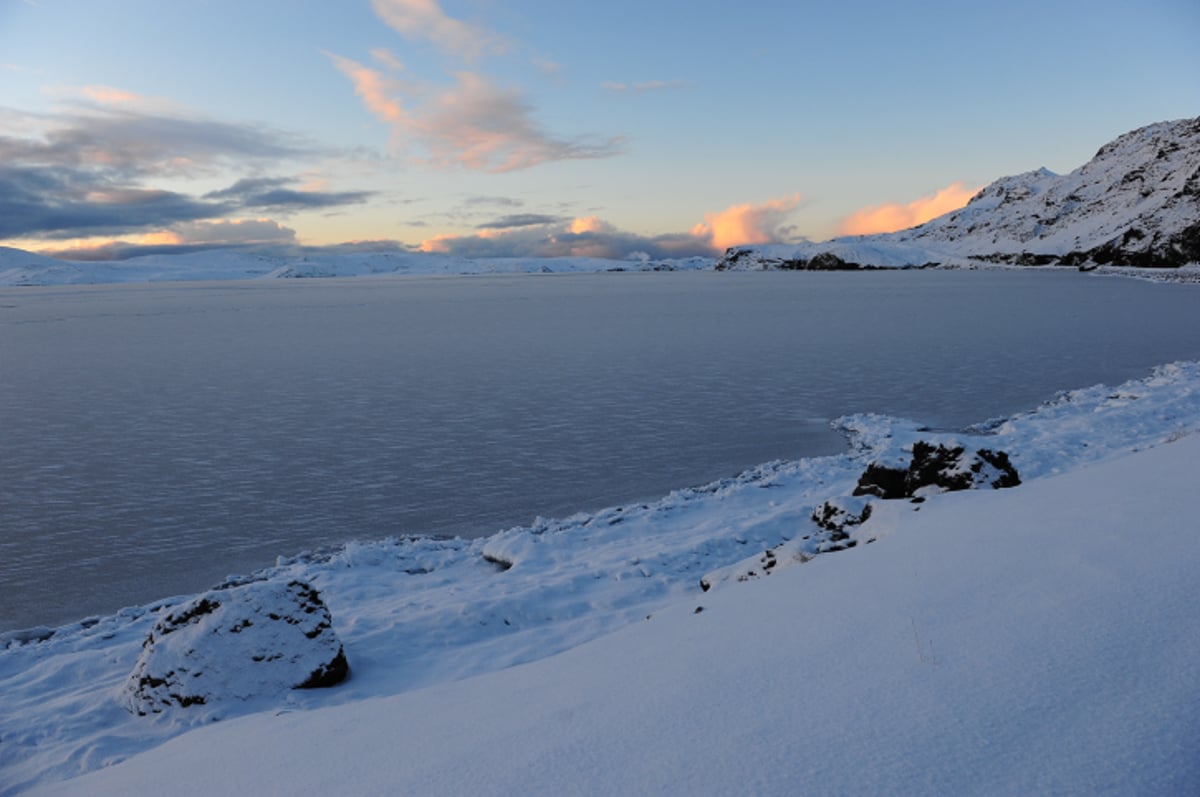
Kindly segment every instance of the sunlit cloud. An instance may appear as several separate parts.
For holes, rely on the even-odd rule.
[[[233,245],[294,243],[296,239],[296,231],[268,218],[256,218],[252,219],[225,219],[213,221],[195,221],[176,225],[170,232],[179,239],[175,243],[186,244]]]
[[[979,191],[978,187],[970,188],[960,181],[939,190],[930,196],[922,197],[906,204],[892,203],[864,208],[845,218],[839,226],[839,233],[845,235],[861,235],[892,232],[916,226],[962,207]]]
[[[602,82],[601,87],[607,90],[619,93],[631,92],[638,93],[656,92],[683,88],[687,82],[680,80],[652,80],[643,82],[628,83],[618,82]]]
[[[87,98],[103,105],[125,105],[139,102],[143,99],[137,94],[112,87],[98,86],[84,86],[79,91]]]
[[[788,240],[795,227],[786,223],[801,201],[799,193],[761,203],[735,205],[724,210],[705,214],[705,220],[687,232],[648,236],[624,231],[596,215],[567,218],[537,214],[514,214],[480,226],[472,234],[441,234],[422,241],[419,250],[468,257],[549,257],[582,256],[615,259],[638,257],[667,258],[698,256],[713,257],[732,246],[781,242]]]
[[[788,197],[775,199],[759,204],[739,204],[718,212],[706,213],[704,221],[693,228],[692,233],[696,237],[708,240],[716,250],[722,251],[732,246],[771,243],[783,240],[785,236],[782,230],[790,216],[801,203],[801,195],[795,194]]]
[[[169,228],[120,237],[94,236],[52,241],[22,241],[21,248],[69,260],[84,261],[112,261],[153,254],[177,254],[222,248],[244,248],[267,249],[291,248],[297,245],[296,231],[267,218],[244,219],[243,218],[178,223]]]
[[[560,220],[553,223],[498,229],[483,229],[469,235],[442,234],[423,241],[419,247],[421,251],[475,258],[496,257],[589,257],[616,259],[648,257],[661,259],[695,256],[713,256],[715,252],[706,240],[687,234],[645,236],[623,231],[595,216]]]
[[[393,127],[393,130],[410,125],[410,121],[399,100],[393,96],[396,89],[395,84],[379,71],[372,69],[347,58],[331,53],[327,53],[336,66],[354,85],[355,92],[363,101],[368,110],[386,124]]]
[[[466,71],[453,73],[454,86],[436,87],[401,81],[342,56],[329,54],[335,65],[352,83],[369,111],[391,128],[393,147],[416,145],[425,152],[424,161],[437,167],[458,167],[500,173],[524,169],[554,161],[611,157],[622,150],[622,139],[559,138],[542,129],[533,118],[531,106],[518,89],[499,86],[482,74]]]
[[[447,54],[469,60],[487,54],[502,54],[509,46],[503,37],[480,26],[468,23],[447,15],[436,0],[372,0],[372,6],[376,14],[390,27],[409,40],[429,42]]]
[[[372,48],[370,52],[371,57],[380,65],[393,72],[403,72],[405,68],[404,64],[391,51],[384,48]]]

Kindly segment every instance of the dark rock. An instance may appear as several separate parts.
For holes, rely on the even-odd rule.
[[[907,468],[903,469],[871,463],[860,477],[854,492],[856,496],[873,495],[883,499],[912,498],[921,490],[928,488],[945,492],[984,487],[1005,488],[1020,485],[1019,475],[1006,453],[983,448],[970,451],[961,446],[949,447],[918,441],[913,446],[912,458]]]
[[[279,582],[266,580],[211,591],[159,619],[146,641],[120,697],[127,710],[140,715],[159,713],[172,707],[206,706],[276,696],[294,688],[317,688],[333,686],[345,679],[350,669],[341,644],[333,630],[330,614],[316,589],[303,581]]]
[[[819,528],[830,533],[828,539],[832,542],[839,542],[849,537],[848,530],[863,523],[870,517],[872,510],[871,503],[861,498],[837,498],[828,500],[814,509],[812,518]]]

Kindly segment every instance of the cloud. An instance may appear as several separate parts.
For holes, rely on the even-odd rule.
[[[790,239],[793,227],[785,223],[802,200],[798,194],[757,204],[739,204],[720,211],[705,214],[705,221],[694,226],[690,232],[648,236],[623,231],[596,215],[568,219],[542,214],[519,214],[503,217],[496,222],[478,225],[477,232],[467,235],[440,235],[423,241],[419,248],[423,251],[477,258],[490,257],[553,257],[582,256],[624,260],[644,253],[657,259],[696,256],[716,256],[732,245],[781,242]]]
[[[80,90],[82,94],[89,99],[103,105],[119,105],[137,103],[142,101],[141,97],[134,93],[106,86],[84,86]]]
[[[443,235],[423,241],[419,248],[423,251],[474,258],[497,257],[591,257],[611,259],[626,259],[644,254],[657,259],[696,256],[711,256],[716,254],[707,241],[685,234],[646,236],[622,231],[595,216],[505,229],[485,229],[472,235]]]
[[[174,238],[173,243],[188,245],[202,244],[207,245],[290,244],[296,242],[296,230],[284,226],[271,219],[260,218],[258,219],[227,219],[215,221],[199,221],[177,224],[169,231],[169,235]]]
[[[0,107],[0,238],[40,238],[56,240],[129,234],[166,229],[181,223],[204,221],[251,211],[285,213],[355,204],[367,200],[372,192],[297,190],[293,178],[252,178],[200,197],[154,186],[161,180],[212,176],[230,171],[243,172],[321,152],[295,136],[254,126],[153,113],[122,107],[128,97],[118,92],[109,98],[120,106],[53,114],[27,114]],[[97,97],[116,90],[95,86]]]
[[[31,116],[0,108],[0,163],[88,169],[112,177],[129,179],[146,176],[190,176],[248,160],[276,160],[314,154],[316,149],[295,136],[255,126],[105,107],[94,112]],[[39,128],[36,135],[8,135],[15,128],[24,131],[35,124]]]
[[[532,108],[519,89],[500,87],[486,76],[468,71],[453,72],[453,86],[434,87],[397,80],[340,55],[329,54],[336,66],[352,83],[369,111],[391,128],[393,147],[400,148],[413,143],[425,151],[424,161],[438,167],[458,167],[500,173],[526,169],[552,161],[605,158],[621,153],[624,141],[618,137],[599,140],[587,137],[561,138],[547,132],[533,119]]]
[[[287,187],[298,182],[291,178],[244,178],[227,188],[205,194],[204,199],[229,201],[244,209],[261,209],[288,212],[310,209],[321,209],[361,203],[372,197],[375,192],[361,191],[330,192],[315,190],[297,190]]]
[[[672,90],[683,88],[687,83],[682,80],[653,80],[634,83],[610,82],[602,82],[601,87],[607,90],[619,93],[631,92],[642,93]]]
[[[525,213],[527,214],[511,214],[486,222],[475,225],[478,229],[505,229],[552,224],[563,220],[562,217],[542,214]]]
[[[864,208],[843,219],[839,226],[839,233],[845,235],[860,235],[891,232],[913,227],[962,207],[978,192],[979,188],[970,188],[960,181],[940,189],[930,196],[922,197],[906,204],[892,203]]]
[[[789,217],[799,205],[801,197],[798,193],[788,197],[775,199],[759,204],[743,204],[732,206],[724,210],[705,214],[705,221],[695,226],[691,232],[695,236],[708,240],[716,250],[722,251],[732,246],[779,242],[786,239],[785,226]]]
[[[469,206],[486,205],[504,207],[520,207],[524,205],[523,201],[515,198],[500,196],[485,196],[484,195],[468,197],[463,203]]]
[[[429,42],[446,54],[468,60],[474,59],[486,54],[500,54],[508,50],[508,43],[504,38],[482,27],[461,21],[447,15],[436,0],[372,0],[372,6],[377,16],[393,29],[409,40]]]
[[[211,218],[222,215],[226,209],[224,205],[203,202],[175,192],[116,184],[100,179],[89,173],[71,169],[14,167],[0,165],[0,239],[35,236],[54,238],[68,238],[82,235],[110,235],[151,227],[163,227],[176,222]]]

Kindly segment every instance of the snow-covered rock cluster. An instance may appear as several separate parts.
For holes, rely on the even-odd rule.
[[[1086,268],[1104,265],[1175,267],[1200,261],[1200,117],[1150,125],[1125,134],[1100,149],[1091,161],[1065,176],[1042,169],[999,179],[980,191],[965,207],[910,229],[892,233],[834,239],[823,243],[730,248],[718,264],[717,269],[809,269],[959,265],[982,262],[1018,265],[1065,265]]]

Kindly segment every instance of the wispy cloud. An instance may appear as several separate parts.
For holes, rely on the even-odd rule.
[[[686,86],[686,82],[682,80],[653,80],[642,82],[629,83],[619,82],[602,82],[601,87],[607,90],[619,93],[631,92],[638,93],[656,92],[679,89]]]
[[[543,214],[525,213],[507,215],[475,225],[477,229],[508,229],[558,223],[564,219],[559,216]]]
[[[140,102],[142,98],[135,93],[107,86],[84,86],[79,90],[86,98],[103,105],[126,105]]]
[[[332,192],[321,190],[299,190],[289,187],[299,182],[293,178],[261,178],[244,178],[227,188],[205,194],[204,199],[232,202],[240,208],[271,210],[277,212],[288,212],[309,209],[321,209],[363,203],[375,195],[372,191],[356,191]]]
[[[518,89],[500,86],[482,74],[466,71],[453,72],[454,85],[439,87],[403,81],[344,57],[329,54],[338,69],[351,80],[368,110],[391,128],[393,146],[400,148],[415,145],[424,151],[423,161],[438,167],[460,167],[497,173],[526,169],[552,161],[607,158],[622,152],[622,138],[558,137],[545,130],[535,121],[530,103]]]
[[[481,26],[462,21],[447,15],[436,0],[373,0],[372,6],[376,14],[390,27],[407,39],[431,43],[446,54],[467,60],[471,60],[487,54],[501,54],[510,46],[505,38]]]
[[[839,232],[844,235],[860,235],[891,232],[913,227],[962,207],[979,191],[979,187],[971,188],[960,181],[938,190],[932,195],[920,198],[907,203],[891,203],[864,208],[845,218],[839,225]]]
[[[778,242],[786,238],[785,224],[801,202],[801,195],[794,194],[787,197],[774,199],[758,204],[738,204],[717,212],[707,213],[704,221],[693,228],[692,235],[708,240],[716,250],[722,251],[731,246]]]

